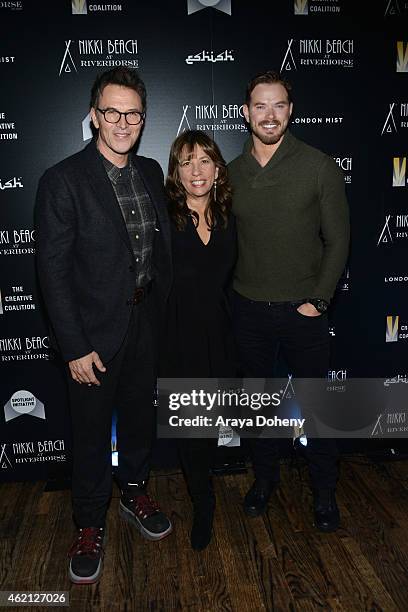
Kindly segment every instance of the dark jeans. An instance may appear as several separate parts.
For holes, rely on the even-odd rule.
[[[128,331],[120,350],[110,362],[104,364],[107,369],[104,374],[95,369],[96,376],[101,383],[100,387],[77,383],[68,377],[73,439],[73,462],[72,491],[74,519],[78,527],[104,526],[107,508],[110,501],[112,482],[111,447],[111,430],[113,409],[117,411],[118,478],[121,484],[135,483],[148,479],[149,461],[155,426],[155,412],[153,404],[153,396],[155,381],[155,363],[151,321],[148,312],[150,297],[133,308]]]
[[[327,314],[308,318],[297,311],[300,302],[264,302],[250,300],[234,291],[233,318],[239,359],[244,376],[251,378],[270,378],[274,376],[278,354],[281,349],[292,376],[300,378],[326,378],[329,367],[329,339]],[[335,440],[327,439],[308,438],[305,454],[308,461],[311,483],[314,488],[335,488],[338,476],[338,452]],[[279,482],[279,461],[278,444],[275,439],[254,439],[250,441],[255,477],[275,482]]]

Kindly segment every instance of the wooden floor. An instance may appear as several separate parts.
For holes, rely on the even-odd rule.
[[[311,497],[305,472],[283,466],[281,487],[273,497],[267,516],[247,520],[241,508],[242,498],[251,481],[250,473],[215,477],[217,504],[214,537],[209,547],[202,553],[192,552],[189,543],[191,509],[182,475],[157,473],[151,479],[150,489],[171,516],[174,527],[173,535],[160,543],[148,542],[118,517],[118,494],[116,489],[108,517],[108,540],[103,577],[97,586],[71,586],[67,576],[67,552],[73,536],[69,491],[44,492],[45,483],[0,484],[0,590],[69,590],[72,610],[131,611],[229,611],[246,612],[295,610],[300,611],[408,611],[408,461],[373,465],[362,456],[344,461],[337,495],[342,515],[342,527],[337,533],[325,535],[315,531],[311,524]],[[23,607],[18,610],[40,609]]]

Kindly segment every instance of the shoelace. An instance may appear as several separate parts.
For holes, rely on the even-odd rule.
[[[103,529],[95,528],[89,527],[91,528],[84,528],[80,529],[77,539],[73,544],[68,554],[69,558],[75,555],[85,555],[93,557],[97,556],[101,553],[103,534]]]
[[[150,496],[146,494],[147,495],[140,495],[133,499],[129,500],[130,502],[134,504],[135,512],[137,514],[144,519],[148,518],[154,514],[159,511],[159,507],[157,503],[153,500],[152,500]]]

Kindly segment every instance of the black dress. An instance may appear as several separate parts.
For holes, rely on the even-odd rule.
[[[234,219],[231,214],[225,230],[219,225],[212,231],[208,244],[204,245],[195,227],[192,217],[188,219],[186,229],[180,232],[172,223],[172,248],[174,279],[172,288],[169,298],[164,339],[161,354],[161,376],[170,377],[199,377],[203,378],[235,376],[236,364],[233,334],[227,295],[227,291],[236,259],[236,232]]]
[[[168,305],[167,318],[161,351],[160,376],[168,378],[230,378],[236,376],[236,365],[235,348],[227,295],[237,254],[235,221],[231,214],[224,230],[219,225],[212,231],[209,243],[205,246],[196,230],[193,219],[189,217],[185,231],[179,231],[172,223],[172,247],[174,279]],[[181,460],[191,496],[195,505],[213,499],[210,468],[217,445],[217,439],[192,438],[179,440],[178,444]]]

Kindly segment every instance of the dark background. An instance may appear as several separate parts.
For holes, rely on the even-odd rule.
[[[46,351],[48,330],[36,284],[33,253],[19,253],[22,247],[35,250],[35,240],[23,244],[13,232],[32,228],[35,190],[43,170],[85,146],[82,124],[88,113],[90,89],[96,74],[113,66],[85,65],[81,62],[128,62],[138,67],[148,89],[147,120],[138,152],[157,159],[166,173],[169,147],[179,131],[190,128],[206,129],[217,141],[227,162],[239,154],[248,135],[240,111],[247,81],[257,73],[269,69],[281,70],[293,86],[294,101],[293,134],[343,162],[352,222],[352,247],[345,277],[341,279],[331,313],[332,337],[332,368],[341,378],[354,376],[391,377],[406,375],[408,339],[403,338],[403,326],[408,324],[408,286],[407,238],[397,236],[396,216],[408,213],[408,186],[392,187],[393,159],[408,157],[408,117],[403,116],[408,102],[408,66],[397,72],[397,41],[408,47],[407,2],[387,0],[367,3],[339,0],[277,0],[266,2],[195,0],[197,11],[189,15],[187,0],[87,2],[87,14],[73,14],[70,0],[0,2],[0,117],[0,287],[3,311],[0,315],[0,477],[6,480],[53,478],[69,471],[70,445],[66,395],[61,368]],[[45,405],[46,420],[25,414],[6,423],[3,408],[14,392],[28,390]],[[36,310],[6,311],[6,296],[31,295]],[[399,316],[399,341],[385,343],[386,316]],[[108,41],[137,41],[137,52],[108,53]],[[211,57],[227,51],[234,61],[194,61],[189,65],[186,59],[204,51]],[[304,65],[303,60],[344,61],[351,65]],[[44,450],[43,441],[62,441],[64,452]],[[388,240],[377,245],[387,215],[390,215]],[[345,48],[342,53],[325,53],[327,40]],[[97,41],[89,54],[81,53],[81,41]],[[39,348],[25,348],[26,338],[41,338]],[[12,350],[8,339],[21,339],[22,349]],[[383,128],[392,104],[393,112],[389,130]],[[169,451],[162,444],[160,455],[163,463]],[[32,441],[36,448],[15,445]],[[289,46],[293,54],[282,64]],[[17,133],[17,139],[4,138],[7,133]],[[309,14],[294,14],[304,6]],[[385,282],[391,276],[406,280]],[[309,40],[309,52],[302,52]]]

